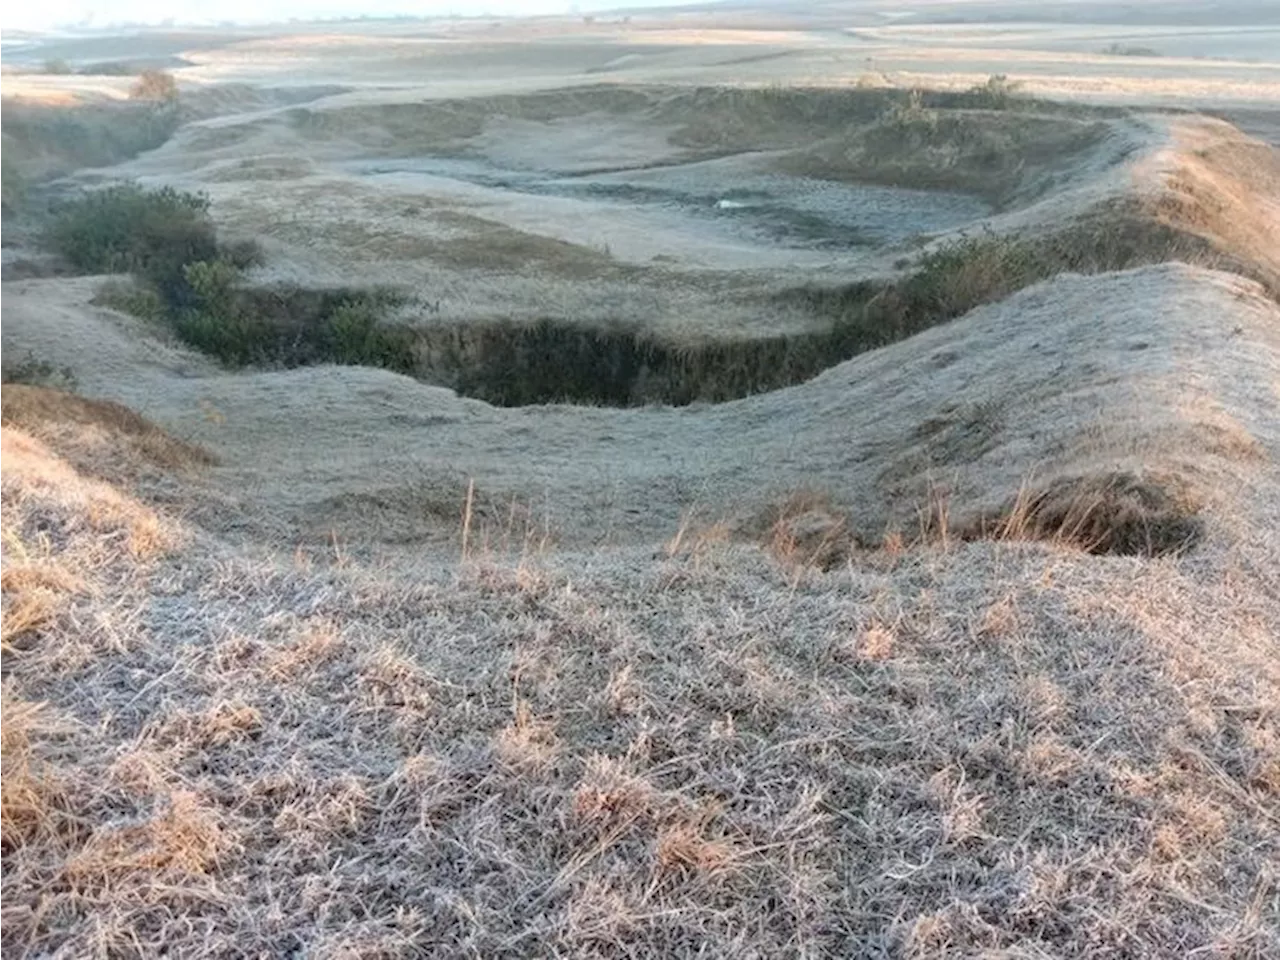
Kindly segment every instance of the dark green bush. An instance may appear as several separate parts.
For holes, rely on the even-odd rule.
[[[400,345],[392,340],[380,322],[382,307],[375,298],[361,297],[343,301],[336,305],[324,320],[324,346],[331,362],[345,364],[379,366],[395,368],[399,363],[401,355]]]
[[[183,271],[186,264],[218,259],[217,235],[207,213],[209,201],[204,195],[178,191],[168,186],[152,192],[130,183],[91,192],[65,205],[57,214],[48,234],[49,245],[79,269],[91,272],[132,272],[153,284],[164,299],[177,308],[191,305],[191,292]]]
[[[383,315],[395,300],[389,294],[248,289],[239,286],[239,269],[227,259],[187,264],[184,275],[192,295],[190,305],[169,311],[170,324],[184,341],[232,366],[257,365],[291,367],[328,363],[381,367],[407,373],[412,371],[414,358],[410,333],[382,322]]]
[[[193,346],[233,365],[244,365],[264,358],[271,338],[269,326],[244,306],[237,290],[239,274],[235,266],[224,260],[217,259],[186,264],[183,269],[184,281],[190,293],[189,302],[180,306],[171,305],[172,325],[181,338]]]
[[[102,303],[169,324],[182,340],[230,365],[295,366],[327,362],[378,366],[409,373],[415,361],[408,333],[380,322],[395,298],[385,292],[252,290],[240,286],[241,271],[261,262],[261,248],[251,239],[221,244],[208,214],[208,197],[167,188],[149,191],[129,183],[89,193],[63,206],[48,232],[48,244],[79,269],[92,272],[131,272],[136,280],[132,286],[104,289]]]

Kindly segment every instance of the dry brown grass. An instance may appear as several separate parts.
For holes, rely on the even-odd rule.
[[[51,677],[72,678],[140,645],[140,611],[155,564],[185,541],[180,527],[116,487],[85,476],[35,438],[13,426],[14,398],[24,422],[55,436],[83,462],[102,462],[96,449],[107,438],[126,445],[132,436],[171,466],[189,466],[193,456],[136,416],[114,405],[96,405],[44,391],[6,386],[3,442],[3,645],[6,675],[34,670]],[[6,862],[4,927],[26,941],[24,949],[41,950],[36,930],[46,923],[44,893],[55,890],[60,902],[181,904],[185,895],[174,892],[188,874],[203,874],[225,842],[215,815],[187,791],[166,789],[163,776],[151,772],[148,789],[119,791],[120,780],[105,773],[112,753],[104,751],[90,764],[76,762],[77,746],[86,732],[75,715],[18,693],[19,684],[6,681],[3,708],[3,845]],[[104,916],[86,950],[111,941],[112,917]],[[220,716],[205,721],[208,728],[233,723]],[[132,934],[119,941],[124,950],[138,941]]]
[[[32,841],[55,842],[57,810],[62,801],[62,791],[56,775],[44,768],[32,755],[32,740],[58,733],[58,725],[51,722],[45,705],[15,699],[6,689],[0,697],[0,709],[3,715],[0,756],[2,755],[3,775],[0,779],[0,845],[6,854]]]
[[[1224,255],[1248,264],[1253,275],[1267,287],[1272,297],[1280,297],[1280,226],[1273,206],[1280,186],[1280,151],[1224,125],[1192,127],[1180,132],[1177,148],[1164,158],[1161,181],[1162,189],[1146,201],[1146,212],[1156,220],[1204,239]]]
[[[154,511],[106,483],[85,478],[36,439],[16,429],[5,428],[2,435],[5,470],[3,481],[6,498],[14,505],[15,516],[6,523],[7,543],[42,544],[47,552],[62,538],[79,538],[85,553],[100,557],[122,550],[134,559],[148,560],[165,552],[177,543],[177,529],[160,518]],[[17,570],[9,578],[16,587],[34,578]],[[58,574],[51,574],[45,579],[57,579]]]
[[[1200,507],[1197,497],[1189,491],[1170,492],[1169,486],[1151,478],[1141,478],[1124,472],[1099,475],[1059,479],[1038,490],[1026,485],[997,518],[985,518],[958,531],[963,539],[985,536],[1009,540],[1044,540],[1096,553],[1156,556],[1192,549],[1203,533],[1203,522],[1197,517]]]
[[[73,394],[32,385],[6,384],[0,399],[0,420],[57,446],[58,438],[72,432],[71,442],[63,445],[67,454],[94,454],[107,469],[114,467],[116,477],[121,469],[136,471],[140,464],[171,470],[197,468],[212,465],[216,460],[208,451],[172,436],[132,410],[112,401],[84,398]]]
[[[39,553],[5,548],[5,592],[50,590],[68,607],[4,650],[4,948],[13,954],[223,956],[304,951],[319,956],[707,956],[1181,955],[1193,950],[1258,958],[1280,949],[1272,863],[1280,853],[1280,739],[1273,637],[1280,621],[1261,587],[1235,574],[1233,604],[1221,600],[1222,557],[1117,558],[1024,541],[932,541],[844,554],[827,574],[809,567],[842,527],[830,502],[814,494],[793,497],[762,521],[771,549],[759,550],[691,521],[665,551],[458,558],[374,564],[330,551],[255,559],[197,538],[170,561],[127,548],[128,518],[147,508],[73,470],[37,442],[5,427],[5,527],[25,532],[54,506],[81,515]],[[122,532],[107,550],[91,504]],[[800,535],[815,512],[833,520],[811,541]],[[1022,531],[1047,520],[1024,498]],[[96,646],[94,631],[126,639]]]
[[[762,541],[775,557],[789,566],[812,566],[826,571],[845,562],[857,545],[846,513],[834,504],[829,496],[819,491],[801,490],[766,508],[748,529],[760,530]]]
[[[1026,481],[1008,503],[992,514],[954,516],[947,487],[932,483],[917,508],[918,527],[909,533],[891,529],[878,542],[854,529],[848,512],[823,493],[806,489],[787,496],[738,528],[738,533],[763,545],[781,564],[794,571],[809,567],[826,572],[851,562],[859,554],[895,562],[907,551],[935,547],[946,551],[955,544],[979,540],[1045,542],[1064,549],[1091,553],[1156,557],[1188,551],[1200,541],[1204,527],[1199,515],[1202,498],[1184,481],[1137,476],[1123,471],[1059,478],[1049,483]]]

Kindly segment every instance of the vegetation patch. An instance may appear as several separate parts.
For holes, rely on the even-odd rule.
[[[969,538],[993,534],[1002,539],[1034,539],[1065,543],[1095,554],[1161,556],[1185,552],[1199,541],[1204,531],[1197,504],[1187,495],[1177,495],[1163,484],[1125,472],[1062,479],[1036,491],[1024,491],[996,517],[959,533]]]
[[[157,291],[151,286],[130,277],[105,282],[99,289],[93,302],[145,320],[163,321],[165,317],[165,303]]]
[[[53,387],[74,391],[77,385],[77,379],[72,368],[68,366],[57,366],[28,350],[21,360],[5,363],[0,374],[3,383],[17,385],[31,385]]]
[[[132,272],[134,284],[105,287],[101,302],[143,317],[164,321],[183,341],[231,365],[296,366],[326,362],[379,366],[407,372],[413,367],[409,336],[381,323],[385,311],[399,301],[386,291],[320,291],[247,289],[241,282],[243,270],[257,262],[261,254],[255,242],[222,243],[208,215],[208,197],[164,187],[155,191],[124,183],[80,196],[60,207],[46,235],[47,244],[77,268],[89,273]]]
[[[415,332],[420,348],[414,370],[419,376],[449,385],[461,393],[504,406],[562,402],[614,406],[721,402],[800,383],[853,356],[901,340],[1063,272],[1097,273],[1174,259],[1220,264],[1222,258],[1204,241],[1140,217],[1116,215],[1081,221],[1057,233],[1043,237],[984,234],[961,238],[924,253],[911,273],[892,281],[862,281],[841,286],[792,288],[778,295],[778,304],[801,307],[828,320],[828,328],[819,332],[738,340],[673,344],[632,328],[587,325],[547,319],[531,324],[499,323],[447,330],[432,326]]]
[[[801,287],[783,293],[780,300],[800,303],[834,320],[830,336],[834,353],[842,358],[902,339],[929,327],[954,318],[982,304],[999,300],[1029,285],[1065,272],[1098,273],[1169,260],[1210,261],[1214,255],[1205,242],[1140,217],[1116,213],[1082,220],[1056,233],[1041,236],[983,233],[958,239],[924,253],[911,274],[891,283],[864,281],[837,287]]]
[[[820,491],[800,490],[765,508],[737,531],[739,535],[763,545],[777,561],[789,568],[809,567],[827,571],[850,563],[856,555],[883,550],[894,556],[911,547],[979,541],[1039,541],[1092,554],[1154,557],[1178,555],[1196,547],[1204,534],[1198,498],[1177,485],[1123,471],[1062,478],[1040,487],[1026,486],[997,511],[976,517],[953,517],[947,495],[933,489],[918,508],[919,528],[910,538],[897,531],[878,537],[854,528],[849,512]]]
[[[175,329],[184,340],[232,365],[252,364],[282,367],[293,367],[327,363],[381,367],[403,373],[412,373],[414,362],[413,338],[409,330],[387,323],[384,316],[402,300],[394,291],[347,289],[316,291],[299,288],[262,288],[236,287],[236,274],[223,263],[191,265],[188,274],[199,301],[197,307],[174,318]]]
[[[151,191],[132,184],[122,184],[83,194],[58,208],[47,234],[47,244],[76,268],[87,273],[132,272],[152,284],[165,299],[176,306],[191,300],[183,269],[190,263],[216,260],[220,253],[215,230],[207,215],[209,201],[205,195],[183,192],[167,187]]]

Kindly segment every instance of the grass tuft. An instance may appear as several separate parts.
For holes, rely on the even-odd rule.
[[[984,519],[983,525],[993,529],[996,538],[1046,540],[1101,554],[1160,556],[1181,553],[1194,547],[1203,534],[1203,522],[1197,517],[1198,505],[1173,493],[1158,483],[1126,473],[1061,479],[1038,491],[1023,491],[994,523]]]

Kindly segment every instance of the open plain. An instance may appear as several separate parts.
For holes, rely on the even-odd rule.
[[[1270,957],[1280,955],[1280,131],[1280,6],[1268,3],[850,3],[717,6],[559,17],[365,21],[42,36],[5,50],[3,361],[3,939],[6,956],[377,957],[462,956]],[[229,259],[183,265],[180,303],[142,270],[80,268],[57,238],[74,198],[122,183],[207,197],[199,211]],[[134,86],[141,69],[167,70],[177,94],[151,103]]]

